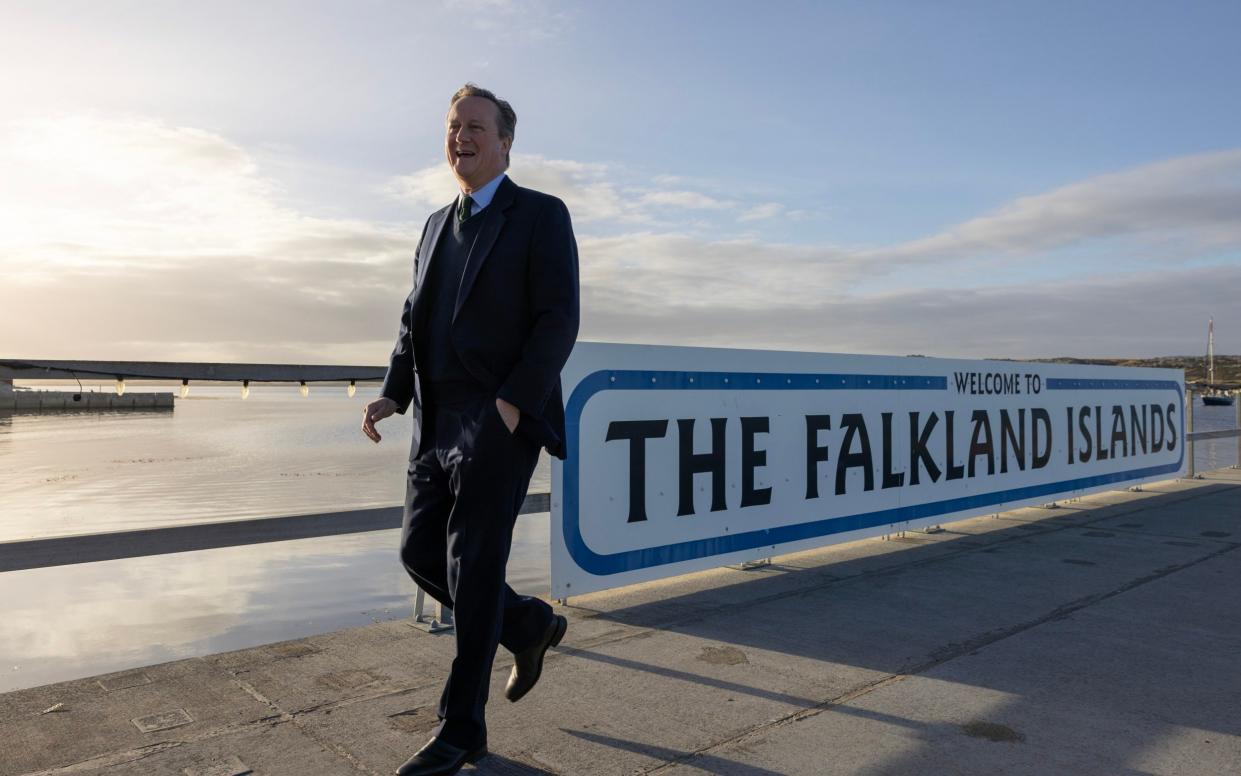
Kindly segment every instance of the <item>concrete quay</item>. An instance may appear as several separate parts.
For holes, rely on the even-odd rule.
[[[100,392],[73,392],[41,390],[0,393],[0,411],[21,412],[81,412],[103,410],[172,410],[174,406],[174,394],[170,392],[134,392],[119,396],[114,393]]]
[[[725,568],[573,599],[559,609],[571,619],[565,642],[549,654],[540,686],[518,704],[505,702],[501,691],[511,663],[503,649],[495,667],[489,710],[491,755],[462,773],[511,774],[1198,774],[1241,774],[1241,471],[1225,469],[1199,479],[1147,485],[1142,492],[1115,491],[1048,508],[1031,508],[949,524],[942,533],[912,533],[784,556],[757,570]],[[453,648],[451,636],[427,634],[400,620],[292,641],[8,693],[0,698],[0,774],[169,774],[201,776],[244,774],[388,774],[425,740]]]

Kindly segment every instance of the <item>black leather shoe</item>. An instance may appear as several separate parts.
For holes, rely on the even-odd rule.
[[[552,620],[539,642],[527,649],[515,654],[515,663],[505,690],[505,697],[512,702],[516,702],[532,689],[540,677],[545,653],[551,647],[559,644],[567,629],[567,618],[555,614]]]
[[[460,748],[436,738],[432,738],[427,744],[401,766],[396,772],[399,776],[445,776],[456,773],[467,763],[473,763],[485,756],[487,752],[485,744],[474,750]]]

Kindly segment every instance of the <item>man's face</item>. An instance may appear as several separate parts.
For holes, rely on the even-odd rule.
[[[447,129],[445,143],[446,158],[462,188],[471,191],[481,187],[504,171],[506,164],[506,156],[511,145],[510,139],[500,137],[498,129],[498,107],[489,100],[481,97],[469,96],[457,101],[451,106],[446,118]]]

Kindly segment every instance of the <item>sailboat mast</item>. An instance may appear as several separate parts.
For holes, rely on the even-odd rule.
[[[1208,386],[1214,384],[1214,344],[1213,323],[1213,316],[1209,321],[1208,352]]]

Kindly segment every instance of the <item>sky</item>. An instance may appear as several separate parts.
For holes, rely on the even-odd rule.
[[[412,252],[425,219],[457,193],[443,158],[444,115],[453,91],[472,80],[513,103],[518,119],[510,175],[517,183],[562,197],[570,208],[580,249],[583,340],[943,357],[1140,357],[1204,353],[1208,317],[1215,317],[1217,352],[1241,353],[1241,46],[1241,4],[1233,2],[570,2],[501,0],[298,2],[0,1],[0,357],[385,365],[412,280]]]

